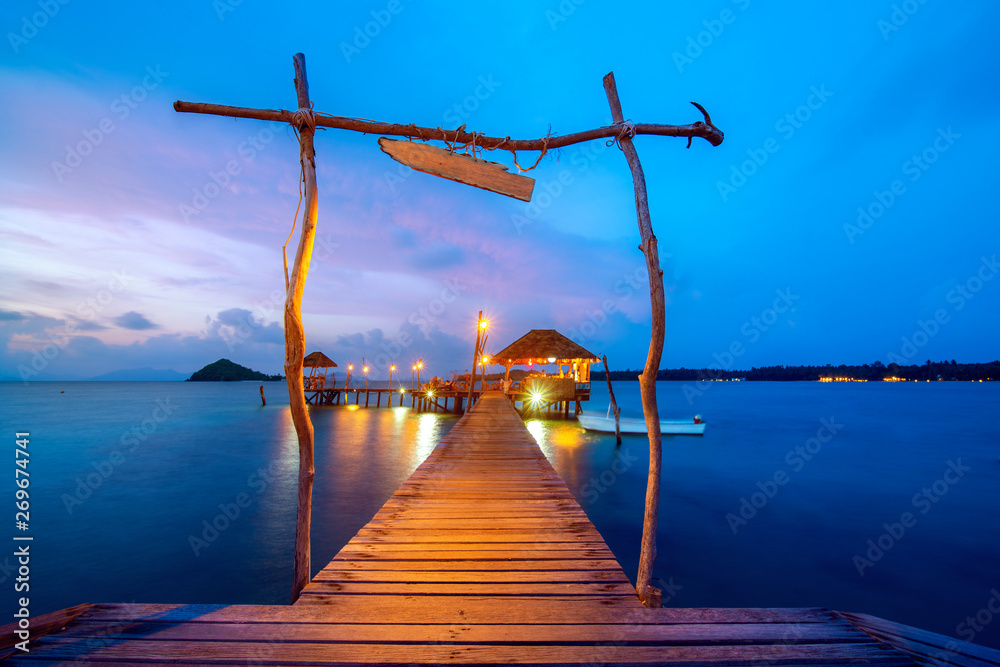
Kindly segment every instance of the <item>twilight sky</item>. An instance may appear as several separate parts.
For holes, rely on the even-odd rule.
[[[614,70],[626,117],[638,122],[687,124],[701,117],[688,101],[701,102],[727,136],[722,146],[662,137],[638,137],[668,296],[664,368],[941,360],[988,361],[998,358],[1000,243],[993,169],[1000,151],[996,2],[917,0],[828,4],[728,0],[620,5],[580,0],[462,4],[411,0],[298,4],[296,12],[257,0],[101,4],[69,0],[5,1],[0,66],[0,379],[84,379],[120,369],[149,367],[189,373],[221,357],[267,372],[282,371],[282,250],[297,205],[298,149],[292,130],[279,124],[173,112],[173,100],[294,109],[292,54],[305,52],[314,108],[334,114],[530,138],[571,132],[611,123],[601,77]],[[478,309],[491,316],[489,351],[497,351],[532,328],[557,328],[619,368],[642,366],[648,345],[649,303],[628,167],[618,148],[597,141],[551,152],[530,175],[537,180],[532,205],[409,170],[382,154],[374,137],[330,129],[316,136],[320,208],[317,242],[303,307],[308,350],[321,349],[343,366],[366,356],[383,378],[388,360],[407,368],[419,356],[438,376],[469,367]],[[488,156],[514,168],[509,152]]]

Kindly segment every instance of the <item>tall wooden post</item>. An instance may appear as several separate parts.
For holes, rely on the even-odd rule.
[[[482,365],[482,369],[480,382],[481,388],[481,393],[485,391],[486,362],[482,358],[486,356],[485,354],[486,344],[489,336],[487,335],[483,337],[480,343],[479,360]]]
[[[620,417],[620,409],[617,404],[614,394],[606,355],[602,355],[602,360],[605,367],[606,380],[608,386],[610,401],[610,406],[615,419],[615,425],[616,445],[621,446]]]
[[[662,457],[662,447],[655,385],[663,348],[665,324],[665,306],[662,273],[659,262],[656,238],[652,230],[645,179],[638,155],[626,126],[612,71],[603,81],[614,123],[622,128],[618,142],[626,158],[633,176],[638,223],[642,244],[638,247],[644,252],[649,276],[652,317],[651,339],[643,374],[639,377],[642,404],[648,432],[650,457],[639,565],[636,587],[639,598],[646,607],[657,608],[662,607],[662,592],[651,585],[653,564],[656,554],[656,537]]]
[[[304,210],[301,231],[286,297],[284,317],[285,333],[285,370],[290,402],[290,410],[299,443],[299,476],[292,597],[293,603],[310,580],[311,522],[311,504],[314,473],[314,435],[313,426],[306,408],[303,387],[303,366],[305,343],[305,334],[301,319],[301,303],[313,249],[318,210],[314,142],[315,125],[302,118],[298,126],[301,168],[304,182]],[[295,85],[299,110],[310,109],[310,105],[304,55],[300,53],[294,55]]]
[[[470,370],[470,384],[467,401],[467,411],[472,408],[472,404],[475,381],[477,375],[476,368],[476,364],[478,360],[479,351],[482,329],[481,325],[482,319],[482,311],[479,311],[476,327],[476,340],[472,366]]]

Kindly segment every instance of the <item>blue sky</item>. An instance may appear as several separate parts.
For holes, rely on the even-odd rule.
[[[330,113],[531,138],[580,130],[611,122],[601,78],[614,70],[626,117],[638,122],[687,123],[700,119],[690,100],[703,103],[727,138],[720,147],[661,137],[638,137],[668,297],[664,368],[940,360],[996,360],[1000,244],[993,168],[1000,147],[995,3],[923,1],[785,5],[748,0],[610,5],[592,0],[458,4],[404,0],[338,6],[305,2],[296,13],[254,0],[90,5],[76,0],[6,3],[2,12],[0,146],[0,378],[81,379],[120,369],[149,367],[191,372],[222,356],[269,373],[282,369],[282,249],[297,203],[298,150],[291,130],[279,124],[173,112],[174,99],[285,109],[295,107],[291,56],[304,51],[315,109]],[[327,130],[317,136],[320,213],[316,249],[303,306],[308,345],[345,364],[365,356],[381,373],[389,360],[404,367],[420,356],[436,375],[469,367],[478,309],[492,318],[489,348],[494,352],[532,328],[557,328],[618,367],[642,367],[648,344],[649,304],[628,167],[618,149],[596,142],[551,152],[530,175],[537,180],[533,205],[401,168],[379,150],[374,136]],[[510,154],[494,152],[491,158],[513,167]]]

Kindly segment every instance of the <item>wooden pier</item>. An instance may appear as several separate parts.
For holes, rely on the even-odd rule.
[[[30,653],[14,650],[14,625],[5,627],[1,649],[18,664],[53,664],[73,661],[133,663],[313,665],[426,663],[515,664],[830,665],[839,664],[1000,666],[1000,652],[876,618],[815,609],[645,609],[619,564],[502,393],[486,393],[357,535],[312,580],[292,606],[108,604],[83,605],[33,619]]]
[[[426,389],[412,390],[395,388],[334,387],[319,389],[305,389],[306,404],[321,406],[353,405],[361,407],[388,407],[403,407],[406,403],[412,408],[419,411],[441,412],[459,414],[463,413],[463,405],[468,396],[468,391],[446,391]],[[473,401],[477,400],[480,394],[478,390],[473,395]]]
[[[423,412],[434,412],[463,414],[469,394],[468,390],[440,389],[406,389],[350,387],[333,387],[317,389],[306,388],[304,392],[307,405],[332,406],[384,407],[402,407],[407,404],[413,409]],[[534,400],[530,392],[515,390],[505,395],[522,416],[568,417],[577,415],[582,411],[580,402],[590,400],[590,387],[588,382],[585,390],[578,390],[573,398],[566,400]],[[473,405],[480,398],[482,392],[477,388],[472,395]]]

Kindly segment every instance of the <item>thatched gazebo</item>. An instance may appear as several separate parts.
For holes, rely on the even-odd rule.
[[[310,369],[309,374],[304,377],[304,389],[309,390],[320,390],[325,389],[327,380],[328,369],[337,367],[337,364],[320,351],[315,351],[304,357],[303,367]],[[331,387],[335,380],[335,373],[331,379]],[[318,374],[319,369],[323,369],[323,375]]]
[[[597,356],[555,330],[532,330],[496,354],[492,355],[492,363],[505,365],[505,385],[509,379],[511,366],[522,365],[532,368],[555,364],[558,369],[556,373],[543,377],[528,378],[522,388],[522,393],[537,392],[546,396],[547,401],[559,401],[580,400],[582,392],[589,397],[590,367],[592,363],[599,362]]]

